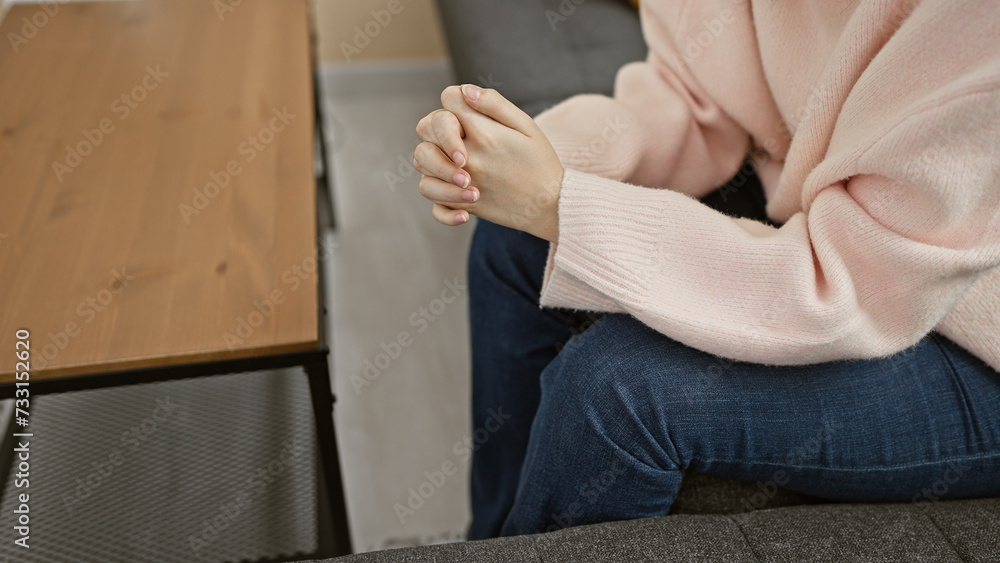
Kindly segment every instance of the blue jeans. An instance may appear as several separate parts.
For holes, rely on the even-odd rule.
[[[668,514],[686,470],[761,482],[766,492],[778,487],[827,499],[845,501],[920,501],[1000,495],[1000,373],[934,332],[911,349],[890,358],[778,367],[731,361],[688,347],[652,330],[628,315],[585,316],[537,307],[548,243],[527,234],[480,220],[470,252],[469,276],[473,369],[473,425],[477,429],[472,464],[472,539],[541,532],[569,526]]]

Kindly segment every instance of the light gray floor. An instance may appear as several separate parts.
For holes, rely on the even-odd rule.
[[[335,201],[338,225],[333,258],[327,262],[333,329],[333,374],[337,396],[336,421],[356,551],[457,539],[468,522],[467,464],[453,446],[468,435],[469,364],[465,267],[471,225],[451,229],[432,221],[429,204],[417,192],[418,175],[410,166],[417,140],[414,128],[418,119],[439,106],[440,91],[452,81],[446,62],[401,66],[327,67],[323,74],[335,175]],[[436,474],[450,461],[458,470],[443,480]],[[461,296],[449,304],[453,292],[446,289],[457,282]],[[420,506],[401,520],[398,511],[413,506]],[[424,482],[425,499],[417,497]],[[373,367],[364,378],[367,360]],[[404,346],[394,345],[402,333]]]

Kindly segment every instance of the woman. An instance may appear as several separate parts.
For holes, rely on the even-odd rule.
[[[904,501],[1000,495],[1000,108],[1000,58],[996,3],[986,0],[821,0],[790,2],[735,0],[648,1],[640,7],[649,58],[619,70],[613,98],[581,94],[532,119],[494,91],[467,85],[445,89],[441,109],[421,120],[415,162],[435,219],[449,226],[480,216],[470,256],[474,423],[480,427],[499,408],[509,416],[473,457],[473,538],[537,532],[573,525],[666,514],[687,470],[778,484],[784,488],[834,500]],[[746,160],[752,163],[766,194],[766,222],[730,217],[698,201],[734,176]],[[581,311],[604,313],[585,331],[573,330]],[[945,477],[948,490],[928,488]]]

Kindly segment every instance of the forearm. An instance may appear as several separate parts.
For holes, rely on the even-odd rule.
[[[1000,260],[997,244],[958,251],[900,237],[867,215],[843,187],[831,186],[816,200],[808,217],[801,212],[779,229],[756,222],[729,218],[686,196],[668,191],[651,191],[568,170],[561,195],[559,240],[549,259],[541,300],[543,306],[629,313],[656,330],[693,347],[738,360],[775,364],[806,364],[838,359],[879,357],[904,349],[930,331],[973,283]]]
[[[697,84],[680,77],[652,55],[649,61],[627,65],[618,72],[614,96],[580,95],[564,101],[536,117],[536,123],[546,135],[566,168],[647,187],[666,188],[697,197],[705,195],[723,184],[734,175],[746,155],[749,137],[732,119],[705,97]]]

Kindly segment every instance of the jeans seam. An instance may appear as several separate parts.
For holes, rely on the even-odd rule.
[[[788,465],[775,462],[755,462],[750,465],[763,466],[769,466],[784,469],[813,469],[830,471],[853,472],[881,471],[914,468],[918,467],[965,461],[974,461],[991,458],[1000,459],[1000,452],[980,455],[957,458],[953,458],[924,462],[913,463],[879,467],[857,468],[832,468],[824,466],[804,465]],[[745,460],[711,459],[713,460],[699,460],[703,463],[709,464],[714,463],[725,463],[745,465],[749,463]]]
[[[983,443],[982,438],[978,430],[978,425],[975,420],[975,416],[972,412],[971,405],[968,394],[963,383],[958,376],[958,370],[952,360],[950,355],[936,338],[930,338],[948,365],[952,373],[952,378],[961,395],[966,407],[966,411],[973,434],[975,440],[978,445]]]

